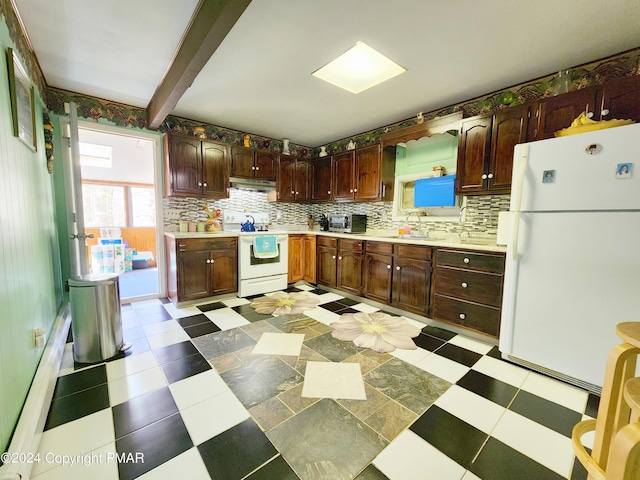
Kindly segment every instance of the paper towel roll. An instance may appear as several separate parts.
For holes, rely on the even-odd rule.
[[[511,217],[511,212],[507,211],[503,211],[498,213],[498,218],[497,241],[497,245],[507,245],[509,237]]]

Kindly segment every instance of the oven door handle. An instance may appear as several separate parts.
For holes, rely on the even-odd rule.
[[[252,245],[254,238],[254,236],[242,236],[241,238],[240,236],[240,241],[246,243],[251,243]],[[277,240],[278,244],[283,242],[288,241],[288,235],[276,235]]]

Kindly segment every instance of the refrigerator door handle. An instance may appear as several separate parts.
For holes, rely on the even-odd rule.
[[[520,212],[511,212],[513,216],[511,220],[511,228],[512,226],[510,243],[509,244],[511,248],[512,258],[514,261],[518,261],[519,257],[518,242],[519,230],[520,216]]]
[[[522,192],[525,174],[529,156],[529,144],[523,144],[521,150],[520,163],[516,182],[512,189],[513,203],[512,212],[514,212],[516,217],[512,218],[511,227],[512,225],[511,247],[512,257],[514,261],[517,261],[519,257],[518,248],[518,241],[519,225],[522,196]]]
[[[520,212],[521,210],[522,192],[525,174],[529,156],[529,144],[523,144],[521,148],[520,165],[519,164],[518,175],[517,180],[515,184],[512,188],[512,194],[514,201],[512,210],[515,211]]]

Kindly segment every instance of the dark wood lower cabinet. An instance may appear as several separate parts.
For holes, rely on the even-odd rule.
[[[363,265],[362,241],[353,242],[347,241],[349,245],[344,247],[342,238],[339,242],[337,272],[337,280],[336,287],[342,290],[358,295],[362,294],[362,263]]]
[[[467,328],[496,337],[499,335],[499,330],[501,310],[498,308],[441,295],[435,294],[433,302],[433,318]]]
[[[362,293],[363,240],[353,240],[331,237],[319,236],[317,240],[317,254],[316,271],[317,283],[331,287],[338,288],[357,295]]]
[[[428,314],[430,288],[431,268],[431,262],[428,260],[421,260],[410,258],[400,257],[396,257],[395,270],[393,273],[392,298],[392,305],[398,308],[423,315]]]
[[[317,254],[316,269],[317,283],[331,287],[336,287],[337,275],[337,238],[319,237],[317,240]]]
[[[388,304],[391,302],[391,292],[393,269],[393,256],[376,253],[367,252],[365,256],[364,279],[364,297]]]
[[[504,253],[475,252],[451,249],[437,249],[432,296],[432,318],[496,337],[499,336],[502,297],[504,266]]]
[[[423,315],[428,315],[429,298],[431,281],[431,248],[423,246],[394,244],[381,242],[367,242],[366,249],[364,276],[364,296],[373,300],[388,304],[398,308]]]
[[[173,303],[190,301],[237,291],[237,238],[195,239],[177,239],[166,237],[166,243],[168,296]]]

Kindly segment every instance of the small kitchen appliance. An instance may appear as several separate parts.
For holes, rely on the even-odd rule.
[[[344,233],[365,233],[367,225],[367,215],[361,214],[330,214],[329,219],[329,231]]]

